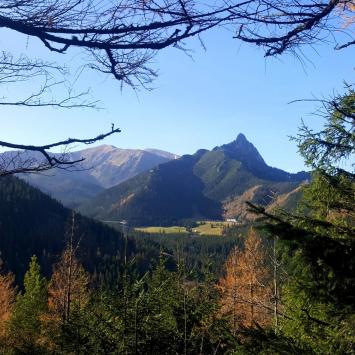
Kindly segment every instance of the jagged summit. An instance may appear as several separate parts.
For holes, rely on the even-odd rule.
[[[232,158],[242,162],[248,166],[256,164],[262,166],[266,166],[266,164],[262,157],[258,151],[252,143],[248,141],[246,137],[243,133],[239,133],[235,140],[227,144],[221,146],[216,148],[222,150],[226,153]]]
[[[296,174],[292,174],[276,168],[271,167],[266,163],[257,149],[246,137],[243,133],[239,133],[235,140],[227,144],[214,148],[214,150],[219,150],[223,151],[225,155],[232,159],[239,161],[251,172],[257,177],[274,181],[298,181],[304,179],[308,176],[304,171]]]
[[[237,142],[241,142],[239,143],[245,142],[249,142],[246,137],[243,133],[239,133],[236,139],[234,140]]]
[[[236,139],[229,143],[223,145],[220,147],[226,149],[228,148],[236,150],[248,149],[252,148],[256,151],[257,151],[253,144],[249,141],[243,133],[239,133],[236,138]]]

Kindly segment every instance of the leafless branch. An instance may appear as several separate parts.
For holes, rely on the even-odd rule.
[[[243,13],[234,13],[240,16],[240,24],[235,37],[245,42],[254,44],[265,48],[265,56],[273,56],[281,54],[287,51],[292,51],[295,55],[301,46],[307,44],[311,45],[332,40],[338,33],[346,33],[353,39],[345,45],[339,45],[335,48],[340,49],[353,45],[354,33],[351,29],[354,25],[354,20],[349,22],[348,28],[344,28],[342,24],[342,15],[351,14],[352,17],[353,8],[344,5],[351,1],[333,0],[326,2],[321,1],[303,2],[296,0],[281,1],[279,0],[261,0],[253,2],[251,6]]]
[[[18,144],[0,141],[0,146],[15,150],[6,152],[0,155],[0,177],[22,173],[40,173],[54,168],[68,170],[80,170],[80,165],[84,160],[85,158],[73,159],[68,149],[71,144],[79,143],[89,145],[122,131],[118,128],[112,127],[111,131],[99,135],[93,138],[83,139],[73,138],[69,138],[65,140],[41,146]],[[59,154],[53,154],[48,151],[53,148],[64,148],[63,152]]]
[[[353,21],[347,21],[347,26],[343,27],[343,18],[351,18],[353,11],[350,0],[317,0],[309,2],[301,2],[297,0],[218,0],[212,4],[207,5],[195,0],[167,0],[163,1],[145,0],[127,0],[118,2],[83,0],[0,0],[0,28],[6,28],[28,37],[38,38],[49,51],[64,54],[73,48],[80,48],[89,54],[89,66],[104,73],[108,73],[118,80],[132,86],[148,86],[157,73],[151,66],[151,60],[158,51],[170,46],[181,48],[185,40],[197,36],[214,27],[222,26],[233,30],[237,39],[263,47],[267,56],[281,54],[286,51],[295,51],[302,45],[325,41],[345,32],[351,37],[347,44],[337,45],[338,49],[347,47],[353,44]]]
[[[55,63],[44,62],[40,60],[31,60],[23,55],[18,58],[14,58],[13,55],[7,52],[2,52],[0,55],[0,88],[5,86],[6,92],[10,92],[11,100],[5,96],[0,97],[0,106],[16,106],[39,107],[76,108],[97,108],[97,101],[92,100],[88,100],[89,94],[89,90],[77,93],[74,92],[72,87],[67,78],[69,74],[67,68],[60,66]],[[26,97],[17,97],[18,86],[23,84],[35,91],[29,93]],[[38,85],[37,90],[32,88]]]

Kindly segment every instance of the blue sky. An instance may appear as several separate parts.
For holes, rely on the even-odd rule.
[[[122,133],[108,139],[103,143],[125,148],[158,148],[180,154],[192,153],[201,148],[209,149],[233,140],[240,131],[257,147],[268,164],[293,172],[304,169],[303,161],[299,156],[294,143],[289,141],[288,135],[295,135],[302,119],[312,127],[319,128],[322,122],[320,117],[309,115],[317,108],[310,103],[287,104],[295,99],[327,96],[335,91],[342,91],[344,80],[353,81],[354,77],[353,59],[355,52],[352,48],[340,52],[334,51],[332,44],[303,49],[305,56],[303,63],[288,54],[278,58],[264,59],[262,51],[232,39],[230,32],[214,31],[204,36],[207,52],[194,40],[187,42],[187,47],[192,49],[193,60],[181,51],[172,48],[160,52],[152,65],[158,69],[159,76],[154,82],[152,91],[141,90],[136,92],[126,86],[120,91],[120,84],[111,78],[92,71],[86,71],[78,80],[78,89],[90,87],[92,98],[100,100],[101,111],[77,109],[73,110],[34,109],[1,107],[0,122],[0,140],[32,144],[42,144],[70,137],[90,137],[110,129],[112,121],[122,129]],[[82,53],[70,52],[65,56],[49,54],[35,39],[24,40],[9,33],[2,32],[0,42],[2,49],[33,56],[38,55],[51,60],[61,59],[74,69],[81,63]]]

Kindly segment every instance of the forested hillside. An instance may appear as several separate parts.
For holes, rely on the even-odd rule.
[[[238,236],[225,238],[215,237],[210,238],[182,236],[156,237],[128,230],[127,249],[125,245],[125,239],[120,230],[115,230],[76,213],[64,207],[58,202],[19,179],[11,177],[0,179],[0,246],[1,268],[14,272],[17,281],[21,282],[31,256],[36,255],[45,276],[51,275],[53,262],[56,262],[63,249],[69,240],[72,232],[74,232],[74,243],[78,245],[79,252],[78,256],[87,270],[94,278],[94,282],[109,285],[117,276],[122,267],[126,248],[126,255],[129,260],[134,259],[135,263],[132,272],[140,274],[145,272],[158,262],[159,254],[162,250],[173,256],[169,265],[172,270],[177,266],[174,257],[180,252],[186,261],[188,269],[198,273],[213,259],[211,266],[215,272],[221,272],[224,259],[234,245],[240,243]]]
[[[215,148],[211,151],[200,150],[193,155],[186,155],[178,159],[161,165],[149,171],[101,193],[80,207],[81,212],[97,219],[104,220],[128,220],[131,225],[167,225],[177,223],[185,219],[221,219],[225,217],[236,218],[246,222],[246,208],[244,194],[257,186],[261,187],[258,194],[249,199],[254,202],[266,206],[271,203],[276,196],[287,193],[298,187],[301,183],[309,178],[308,174],[304,172],[292,174],[268,166],[253,145],[247,141],[244,135],[240,134],[232,143]],[[241,206],[240,210],[229,208],[239,201]]]
[[[57,259],[65,246],[70,234],[72,219],[72,211],[64,207],[59,203],[41,192],[18,179],[11,177],[0,179],[0,250],[5,269],[14,272],[18,280],[22,279],[30,259],[33,255],[37,256],[45,275],[50,275],[52,271],[52,265]],[[93,273],[100,273],[104,263],[110,261],[119,263],[123,260],[124,240],[122,234],[94,221],[76,214],[75,219],[75,240],[80,246],[80,257],[87,270]],[[128,253],[132,254],[135,250],[135,244],[129,239]]]

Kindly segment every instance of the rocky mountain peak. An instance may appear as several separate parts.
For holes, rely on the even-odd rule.
[[[240,144],[249,143],[249,142],[246,137],[243,133],[239,133],[236,139],[235,138],[235,142],[239,143]]]
[[[248,165],[252,162],[257,164],[266,165],[262,157],[258,151],[253,144],[248,141],[246,137],[243,133],[239,133],[235,140],[227,144],[221,146],[220,148],[225,152],[232,158],[240,161]]]
[[[304,172],[302,172],[295,174],[291,174],[279,169],[268,166],[254,145],[250,142],[248,140],[244,134],[240,133],[235,140],[227,144],[215,148],[215,150],[222,150],[228,157],[239,161],[251,172],[257,177],[260,178],[275,181],[300,181],[307,178],[308,174]]]

